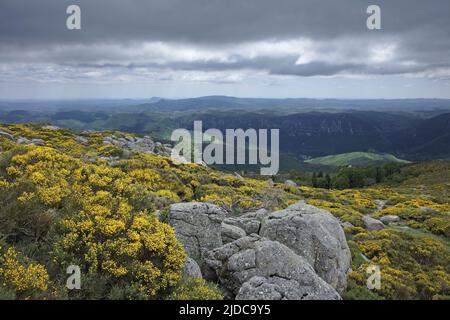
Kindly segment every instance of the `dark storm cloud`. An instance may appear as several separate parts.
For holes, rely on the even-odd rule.
[[[352,6],[348,5],[349,1],[339,1],[327,0],[323,1],[275,0],[112,0],[59,1],[55,0],[41,0],[31,2],[27,0],[2,0],[0,14],[0,36],[2,41],[10,41],[22,43],[74,42],[103,41],[154,40],[217,43],[256,40],[275,37],[286,38],[302,35],[316,37],[331,37],[360,31],[365,27],[363,14],[366,6],[360,1],[352,1]],[[79,3],[83,14],[83,31],[79,33],[69,33],[65,28],[65,10],[68,4]]]
[[[84,0],[80,1],[44,0],[35,1],[23,0],[1,0],[0,5],[0,63],[17,63],[52,64],[63,67],[68,64],[73,69],[108,69],[117,68],[134,70],[140,68],[198,71],[219,71],[249,69],[265,71],[270,74],[307,76],[345,74],[402,74],[422,72],[437,73],[450,69],[450,23],[450,0],[423,1],[419,0],[381,0],[377,1],[355,0],[114,0]],[[376,3],[382,7],[382,31],[368,31],[365,24],[367,5]],[[82,11],[82,31],[70,31],[65,28],[66,7],[71,4],[79,4]],[[307,39],[310,43],[289,43],[293,39]]]
[[[450,30],[448,22],[450,11],[450,2],[446,0],[425,1],[421,0],[384,0],[380,1],[356,0],[175,0],[86,0],[79,1],[45,0],[34,1],[24,0],[2,0],[0,6],[0,40],[5,41],[28,43],[108,41],[148,40],[200,42],[219,44],[225,42],[255,41],[270,38],[290,38],[300,36],[319,38],[330,38],[345,35],[369,35],[365,26],[365,11],[368,5],[375,3],[382,7],[384,33],[407,33],[428,29],[427,33],[448,35]],[[79,33],[70,33],[65,28],[65,9],[70,4],[79,4],[83,14],[83,31]]]

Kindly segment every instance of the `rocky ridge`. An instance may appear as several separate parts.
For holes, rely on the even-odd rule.
[[[119,137],[114,135],[103,136],[103,145],[114,145],[119,147],[126,152],[138,152],[152,154],[169,157],[171,155],[172,147],[170,144],[165,144],[153,140],[150,136],[137,137],[130,135]],[[0,138],[4,138],[23,145],[34,145],[45,146],[45,141],[42,139],[31,139],[21,136],[17,136],[4,131],[0,131]],[[84,131],[75,137],[75,141],[83,145],[89,145],[90,134],[95,133],[95,131]],[[60,127],[47,125],[42,127],[43,130],[60,130]],[[117,160],[119,157],[102,157],[106,160]]]

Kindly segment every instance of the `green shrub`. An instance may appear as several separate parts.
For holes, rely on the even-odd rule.
[[[167,300],[222,300],[223,296],[219,289],[218,289],[216,285],[207,282],[203,279],[199,278],[185,277],[180,282],[173,292],[168,296]]]

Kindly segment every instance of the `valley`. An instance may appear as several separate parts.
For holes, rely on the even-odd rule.
[[[324,100],[302,99],[250,99],[226,97],[200,97],[202,98],[174,100],[154,99],[144,104],[140,101],[109,101],[61,102],[59,108],[56,102],[45,107],[31,103],[14,104],[0,103],[0,121],[7,123],[25,123],[29,122],[48,123],[80,131],[87,130],[117,130],[151,135],[163,141],[169,141],[172,130],[180,128],[193,129],[194,120],[202,120],[205,129],[216,128],[225,133],[226,128],[280,129],[280,150],[286,160],[279,165],[286,170],[295,169],[304,161],[314,158],[353,152],[386,153],[408,161],[417,161],[433,159],[445,159],[450,157],[450,100]]]

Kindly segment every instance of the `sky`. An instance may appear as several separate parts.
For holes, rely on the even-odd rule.
[[[0,99],[40,99],[149,98],[154,96],[174,98],[214,95],[224,95],[244,97],[371,98],[450,98],[450,0],[440,0],[228,0],[0,0]],[[366,26],[367,6],[375,4],[381,7],[381,30],[369,30]],[[66,8],[74,3],[81,8],[81,30],[68,30]]]

